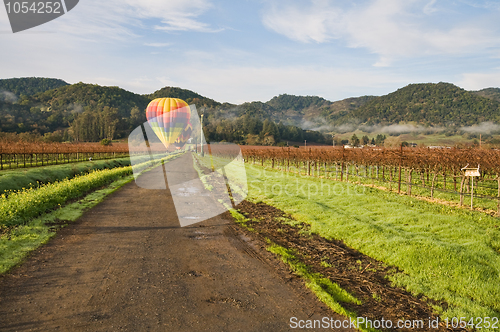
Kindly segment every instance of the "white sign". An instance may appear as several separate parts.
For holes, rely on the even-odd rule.
[[[479,177],[480,175],[480,173],[478,169],[467,169],[469,170],[465,170],[465,176],[470,177],[468,176],[473,177]]]

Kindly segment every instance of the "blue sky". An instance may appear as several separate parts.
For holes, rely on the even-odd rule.
[[[0,78],[37,76],[61,78],[70,83],[82,82],[118,86],[137,93],[149,93],[167,85],[189,89],[221,102],[267,101],[278,94],[317,95],[333,101],[355,96],[387,94],[410,83],[433,82],[450,82],[469,90],[500,86],[500,3],[496,1],[446,0],[362,0],[349,1],[239,0],[228,1],[206,0],[82,0],[74,9],[56,20],[23,32],[12,34],[5,9],[0,9]]]

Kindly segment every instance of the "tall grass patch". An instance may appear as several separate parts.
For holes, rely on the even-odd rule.
[[[7,198],[6,194],[1,195],[0,208],[0,225],[11,226],[20,225],[37,216],[65,203],[68,200],[80,197],[90,190],[103,186],[123,176],[130,175],[133,169],[129,166],[107,170],[95,171],[88,174],[45,185],[38,188],[25,189],[17,192],[10,193]]]
[[[130,158],[120,158],[111,160],[101,160],[89,162],[82,162],[69,164],[49,166],[33,168],[27,168],[12,170],[5,170],[0,172],[0,194],[9,191],[17,191],[26,188],[37,187],[41,184],[45,184],[66,179],[67,178],[72,178],[78,175],[85,174],[95,170],[110,169],[118,167],[130,166]]]

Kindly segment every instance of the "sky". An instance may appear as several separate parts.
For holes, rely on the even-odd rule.
[[[220,102],[240,103],[254,101],[267,101],[280,94],[315,95],[333,101],[365,95],[384,95],[412,83],[449,82],[468,90],[477,90],[489,87],[500,87],[500,1],[483,0],[237,0],[81,0],[73,10],[48,23],[22,32],[12,33],[5,8],[0,8],[0,78],[25,77],[46,77],[59,78],[71,83],[80,82],[119,87],[137,93],[151,93],[165,86],[175,86],[191,90]]]

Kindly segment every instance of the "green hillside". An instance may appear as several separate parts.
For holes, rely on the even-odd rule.
[[[146,97],[130,92],[118,87],[112,87],[102,86],[95,84],[86,84],[81,82],[76,84],[66,86],[46,91],[20,100],[18,104],[41,104],[49,108],[53,111],[72,111],[81,107],[85,110],[98,109],[105,107],[116,108],[121,116],[130,116],[130,112],[132,108],[137,107],[140,109],[145,109],[149,101]]]
[[[0,79],[0,91],[5,91],[10,92],[14,94],[18,97],[22,95],[29,96],[33,95],[37,93],[42,92],[64,86],[69,85],[65,81],[58,79],[48,78],[31,77],[27,78],[22,78]]]
[[[199,108],[203,107],[210,108],[214,108],[222,104],[213,100],[202,96],[192,91],[175,87],[165,87],[159,90],[158,90],[151,94],[143,95],[150,100],[158,98],[177,98],[181,99],[185,101],[189,104],[195,104]]]
[[[31,133],[44,136],[49,140],[97,141],[106,138],[124,138],[136,127],[146,120],[144,109],[153,98],[172,97],[183,99],[189,104],[195,104],[204,117],[207,135],[210,139],[262,144],[277,144],[280,140],[293,141],[325,141],[324,137],[316,132],[304,129],[322,130],[334,134],[337,128],[352,131],[363,126],[401,124],[408,123],[415,125],[446,128],[451,134],[462,135],[459,128],[487,122],[500,123],[500,88],[490,88],[477,91],[468,91],[448,83],[411,84],[387,95],[355,97],[333,102],[317,96],[297,96],[285,94],[277,96],[266,102],[256,101],[235,105],[227,103],[223,104],[195,92],[177,87],[165,87],[150,94],[140,95],[120,88],[81,83],[70,85],[61,80],[40,78],[0,79],[0,132],[0,136],[10,133]]]
[[[500,88],[487,88],[477,91],[472,91],[474,94],[491,99],[495,100],[500,102]]]
[[[403,122],[412,122],[427,126],[468,126],[487,121],[500,122],[500,105],[498,101],[483,97],[448,83],[411,84],[392,93],[374,99],[349,113],[345,116],[336,120],[337,124],[349,122],[353,123],[378,124],[395,124]]]

